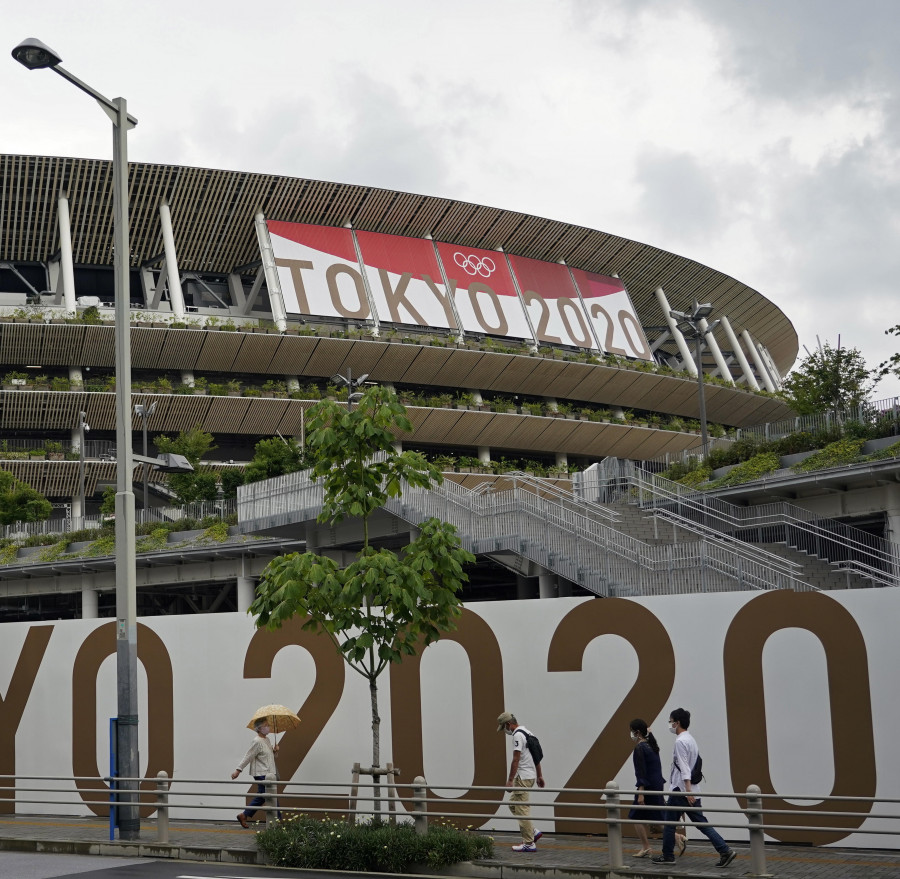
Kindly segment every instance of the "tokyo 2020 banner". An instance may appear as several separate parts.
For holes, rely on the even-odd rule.
[[[422,774],[446,809],[492,829],[513,829],[501,796],[475,788],[505,783],[509,740],[496,732],[495,717],[508,709],[542,740],[548,791],[534,792],[543,831],[585,832],[571,804],[614,778],[622,788],[634,788],[628,722],[645,718],[670,760],[673,737],[664,734],[671,709],[687,707],[702,754],[705,792],[745,791],[753,783],[776,798],[766,803],[787,813],[782,823],[824,828],[854,827],[856,832],[768,831],[778,841],[880,847],[892,844],[892,837],[867,833],[890,825],[864,797],[900,798],[900,762],[895,758],[900,705],[896,697],[900,589],[867,589],[825,593],[747,592],[626,599],[554,599],[475,603],[466,608],[456,630],[379,678],[382,758],[400,768],[401,786]],[[160,770],[180,779],[227,779],[253,737],[245,726],[257,706],[282,703],[298,713],[302,723],[281,738],[278,769],[281,780],[325,784],[347,794],[353,762],[367,763],[372,750],[368,682],[348,670],[328,638],[303,630],[300,619],[276,631],[256,630],[247,614],[142,618],[138,635],[141,776],[153,779]],[[24,803],[34,793],[6,791],[0,797],[0,812],[84,814],[105,809],[83,802],[106,799],[109,718],[116,713],[114,619],[3,624],[0,642],[0,775],[65,776],[72,779],[67,795],[47,791],[43,808]],[[234,816],[248,788],[243,785],[220,813],[172,805],[173,818]],[[222,804],[222,784],[199,785],[201,803]],[[313,801],[321,788],[290,788],[301,803]],[[826,795],[848,798],[839,810],[817,799]],[[144,815],[153,813],[152,779],[146,786]],[[710,809],[739,806],[731,799],[707,801]],[[744,839],[744,830],[728,829],[726,837]],[[822,813],[804,817],[795,813],[801,807]]]
[[[286,309],[289,314],[342,318],[404,326],[427,327],[514,338],[544,344],[562,344],[643,359],[653,359],[647,340],[625,286],[620,280],[559,265],[477,248],[400,236],[270,220],[268,225]]]

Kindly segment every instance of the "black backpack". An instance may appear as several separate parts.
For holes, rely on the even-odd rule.
[[[525,737],[526,741],[526,745],[531,755],[536,766],[542,763],[543,755],[543,751],[538,738],[534,735],[522,727],[518,727],[516,731],[521,731]]]
[[[702,769],[702,758],[699,753],[692,769],[690,778],[691,784],[699,784],[703,778]]]

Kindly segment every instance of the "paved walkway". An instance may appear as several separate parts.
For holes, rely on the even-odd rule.
[[[29,816],[0,816],[0,850],[9,850],[158,857],[233,863],[260,863],[254,832],[241,829],[235,822],[171,821],[169,845],[158,843],[155,821],[142,822],[140,842],[110,842],[106,819]],[[455,875],[488,879],[523,879],[523,875],[575,879],[583,876],[599,879],[609,877],[607,848],[604,837],[583,837],[546,834],[533,854],[516,854],[509,847],[518,840],[510,833],[495,833],[495,859],[460,866],[452,871]],[[767,873],[781,879],[897,879],[900,875],[900,851],[819,849],[772,844],[767,846]],[[626,869],[617,874],[638,877],[676,877],[747,876],[751,867],[747,846],[734,845],[739,857],[726,870],[715,868],[716,855],[705,840],[691,839],[686,852],[671,868],[653,865],[644,860],[626,857]],[[626,852],[636,850],[636,844],[626,845]]]

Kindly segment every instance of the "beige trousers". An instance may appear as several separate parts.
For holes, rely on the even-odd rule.
[[[534,842],[534,829],[530,817],[529,791],[534,785],[536,779],[526,779],[516,776],[514,783],[514,788],[509,798],[508,804],[511,812],[518,820],[521,835],[524,843],[530,844]]]

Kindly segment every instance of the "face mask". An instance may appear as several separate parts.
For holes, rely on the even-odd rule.
[[[267,736],[270,732],[270,728],[268,724],[260,726],[259,731],[263,736]]]
[[[677,734],[676,728],[675,726],[670,724],[668,728],[670,733],[678,735]]]
[[[630,737],[632,741],[636,741],[638,738],[637,734],[633,729],[630,733]]]
[[[513,731],[508,728],[505,728],[505,733],[507,736],[511,736],[513,735]]]

